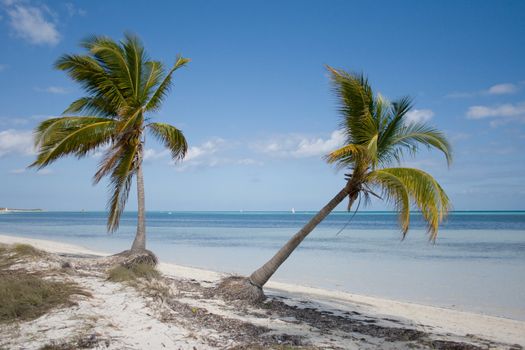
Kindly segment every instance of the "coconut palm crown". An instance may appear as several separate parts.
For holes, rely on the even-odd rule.
[[[405,97],[390,103],[374,92],[363,75],[352,74],[327,66],[338,99],[341,119],[340,127],[345,139],[344,146],[330,153],[325,157],[328,162],[350,171],[346,176],[345,186],[267,262],[251,274],[247,281],[237,280],[224,280],[224,289],[236,289],[240,291],[233,297],[241,297],[257,301],[265,297],[262,288],[279,267],[319,223],[346,198],[349,198],[348,211],[357,200],[363,199],[367,201],[373,196],[389,201],[399,214],[399,220],[403,238],[409,230],[411,205],[415,205],[421,212],[428,225],[429,240],[435,241],[439,225],[450,208],[449,200],[443,189],[431,175],[419,169],[400,167],[395,167],[407,153],[413,155],[421,146],[436,149],[443,152],[449,165],[452,159],[450,145],[442,132],[423,122],[409,122],[407,116],[412,107],[411,99]]]
[[[163,64],[148,57],[140,40],[131,34],[126,34],[124,40],[116,42],[110,38],[101,36],[93,36],[82,42],[81,46],[88,51],[83,55],[64,55],[57,60],[54,67],[65,72],[84,89],[87,95],[71,103],[61,117],[53,118],[43,121],[35,130],[35,145],[38,150],[37,160],[30,166],[42,168],[67,155],[72,155],[81,158],[101,150],[104,154],[93,179],[95,185],[103,178],[108,177],[110,197],[107,206],[109,211],[107,225],[109,233],[116,231],[129,194],[133,176],[136,175],[138,202],[138,218],[137,233],[132,249],[145,249],[145,225],[144,190],[142,168],[144,153],[145,129],[163,143],[171,152],[173,159],[178,160],[183,158],[187,150],[187,143],[182,132],[171,124],[150,122],[149,113],[158,111],[171,86],[173,73],[191,60],[179,56],[172,67],[166,69]]]
[[[327,155],[326,160],[330,163],[334,163],[340,168],[348,168],[352,173],[347,175],[352,188],[349,194],[349,209],[359,196],[368,201],[370,195],[385,199],[391,203],[399,214],[399,222],[404,237],[409,229],[411,204],[415,205],[420,211],[428,226],[429,239],[435,242],[439,225],[449,210],[450,204],[448,197],[440,185],[430,174],[416,168],[391,167],[400,163],[406,152],[413,156],[420,147],[435,148],[444,154],[449,165],[452,161],[451,146],[442,132],[424,122],[409,122],[406,115],[412,108],[411,99],[407,97],[391,102],[386,101],[381,95],[374,95],[366,78],[362,75],[354,75],[328,66],[336,94],[340,99],[341,129],[345,138],[345,145]],[[379,196],[374,191],[381,192]]]

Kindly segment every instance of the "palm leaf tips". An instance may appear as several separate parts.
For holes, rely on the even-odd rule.
[[[158,139],[171,151],[171,155],[174,160],[178,160],[183,159],[187,151],[188,147],[186,140],[182,132],[178,129],[168,124],[162,123],[152,123],[148,125],[148,127],[151,133]]]

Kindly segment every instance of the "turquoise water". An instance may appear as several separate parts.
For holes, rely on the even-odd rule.
[[[396,215],[386,212],[362,212],[352,217],[352,213],[338,212],[330,215],[303,243],[275,275],[274,280],[453,308],[525,320],[525,212],[453,212],[441,230],[436,244],[429,244],[421,216],[417,214],[412,216],[412,228],[405,240],[401,240]],[[163,261],[227,272],[248,274],[263,263],[315,213],[261,212],[148,212],[147,219],[149,248],[156,252]],[[105,212],[43,212],[39,213],[9,213],[0,215],[0,233],[68,242],[107,252],[116,252],[130,247],[135,231],[135,213],[125,213],[118,233],[109,236],[105,230]]]

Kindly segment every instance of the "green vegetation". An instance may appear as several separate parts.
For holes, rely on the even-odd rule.
[[[53,118],[43,121],[35,130],[35,145],[38,150],[37,158],[31,166],[40,169],[65,156],[72,155],[81,158],[89,155],[96,150],[102,150],[105,154],[94,177],[94,183],[98,183],[103,177],[109,177],[111,194],[108,204],[109,212],[107,227],[109,232],[116,231],[129,194],[133,176],[136,176],[138,199],[138,219],[136,236],[131,249],[137,251],[145,251],[145,201],[142,165],[144,154],[145,133],[148,131],[169,149],[174,160],[182,159],[185,155],[188,147],[183,133],[171,124],[151,122],[150,114],[158,111],[171,86],[173,73],[191,60],[178,56],[172,68],[166,69],[161,62],[149,59],[142,44],[138,38],[128,34],[122,42],[116,42],[108,37],[94,36],[82,42],[81,46],[87,50],[86,55],[64,55],[54,64],[57,69],[64,71],[86,91],[87,95],[71,103],[65,111],[66,116]]]
[[[8,272],[4,271],[0,272],[0,299],[2,302],[0,305],[0,322],[8,322],[22,320],[29,320],[37,318],[44,314],[49,310],[56,307],[71,305],[71,296],[75,294],[90,296],[75,284],[55,281],[46,280],[36,275],[18,270],[13,272]]]
[[[37,318],[53,308],[72,304],[71,295],[82,295],[89,296],[89,294],[73,283],[48,280],[43,278],[43,273],[31,273],[22,269],[10,270],[8,268],[17,262],[24,261],[36,257],[44,256],[43,252],[29,245],[23,244],[17,244],[12,246],[0,245],[0,322],[7,322],[29,320]]]
[[[149,280],[155,279],[160,277],[160,273],[151,264],[139,263],[140,264],[135,264],[130,267],[127,267],[120,265],[114,267],[108,271],[108,280],[116,282],[131,282],[135,281],[140,278],[144,279]]]
[[[45,253],[37,249],[32,246],[25,244],[4,245],[0,244],[0,269],[4,269],[9,267],[19,261],[23,259],[30,259],[43,256]]]
[[[12,246],[12,251],[19,257],[38,257],[43,255],[44,253],[40,250],[37,249],[30,245],[26,244],[14,244],[13,248]]]

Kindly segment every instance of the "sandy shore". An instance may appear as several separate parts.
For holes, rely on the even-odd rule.
[[[279,307],[275,312],[247,308],[243,309],[229,307],[226,302],[205,295],[199,291],[211,289],[224,275],[216,272],[171,264],[161,263],[158,268],[173,284],[174,288],[179,288],[178,299],[168,302],[162,301],[162,305],[153,303],[138,292],[106,281],[96,274],[80,273],[71,278],[92,291],[93,297],[89,300],[80,300],[76,310],[62,310],[16,327],[17,339],[25,339],[27,344],[21,345],[11,338],[4,342],[9,348],[37,348],[44,335],[49,339],[62,339],[78,319],[97,315],[98,320],[93,327],[99,334],[108,334],[108,327],[112,329],[112,343],[106,348],[147,348],[151,349],[176,348],[228,348],[243,345],[243,340],[239,340],[216,325],[219,319],[239,323],[240,328],[252,325],[267,339],[269,335],[278,340],[282,337],[284,345],[295,336],[310,348],[339,348],[346,349],[377,348],[431,348],[449,342],[457,342],[475,348],[520,349],[525,343],[525,322],[423,305],[275,282],[269,282],[266,291]],[[93,258],[108,255],[77,246],[58,242],[0,235],[0,244],[25,243],[51,253],[60,254],[59,259]],[[425,337],[436,342],[428,346],[428,340],[412,343],[419,335],[404,340],[386,335],[385,330],[394,330],[407,329],[408,334],[425,333]],[[196,328],[192,327],[192,321],[177,318],[185,315],[186,304],[191,312],[198,314],[198,309],[208,316],[197,319],[203,324]],[[178,317],[168,317],[158,311],[167,303]],[[308,318],[314,314],[320,319],[315,323]],[[331,325],[322,319],[331,320]]]

